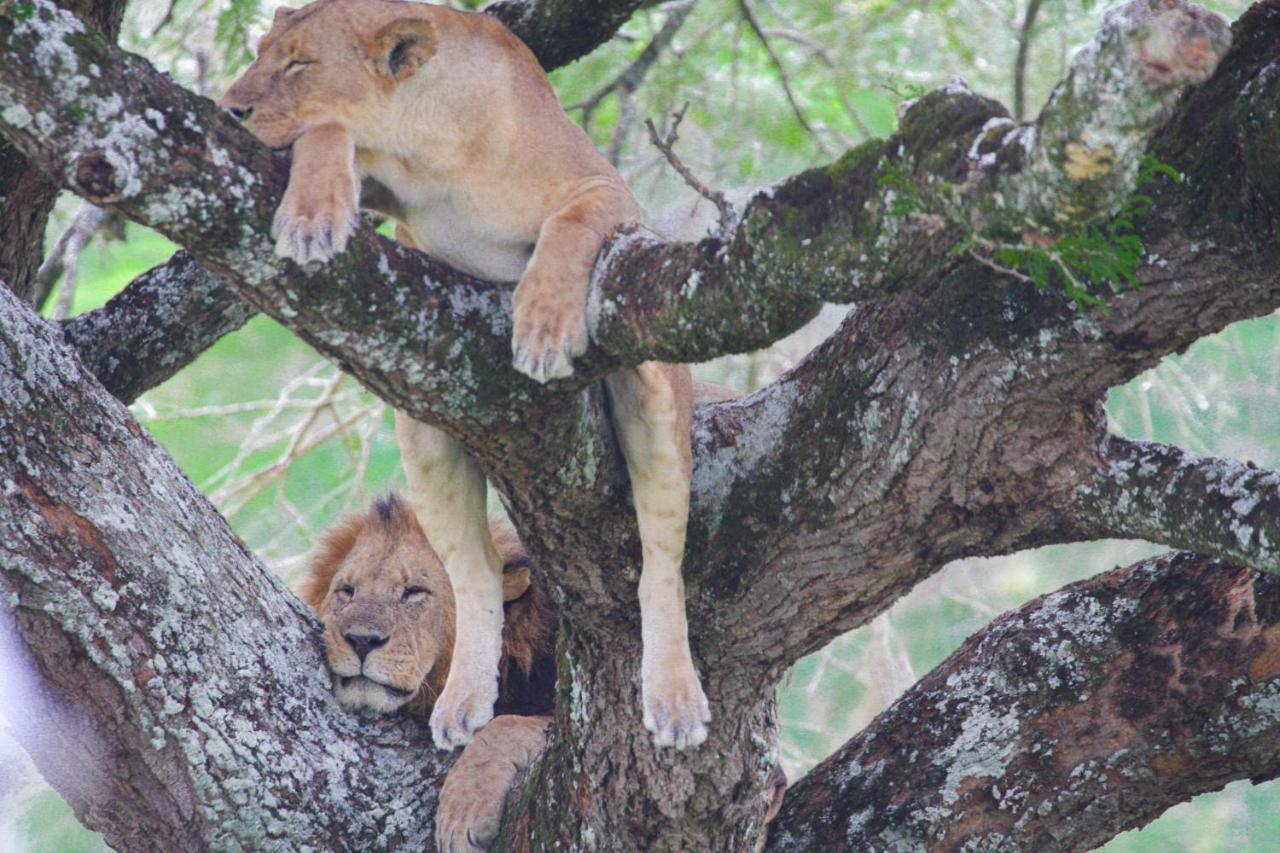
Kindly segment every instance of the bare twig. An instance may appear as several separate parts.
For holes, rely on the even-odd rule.
[[[582,125],[588,128],[594,111],[605,98],[616,91],[623,98],[637,90],[648,72],[660,55],[670,44],[692,10],[694,0],[678,0],[666,5],[669,13],[661,28],[635,60],[620,74],[587,99],[569,108],[582,110]]]
[[[968,254],[970,258],[1000,274],[1012,277],[1023,283],[1032,283],[1032,279],[1028,276],[1016,270],[1002,265],[976,251],[970,250]]]
[[[832,153],[827,145],[804,115],[793,92],[787,72],[764,30],[756,18],[746,0],[737,0],[737,4],[746,22],[764,48],[777,72],[786,98],[798,122],[826,155]]]
[[[626,88],[619,90],[619,114],[605,155],[616,168],[620,164],[623,149],[637,118],[634,92]]]
[[[58,299],[53,310],[53,319],[62,320],[69,316],[77,282],[80,253],[92,238],[103,221],[104,211],[86,201],[80,206],[67,229],[60,237],[37,273],[37,281],[47,287],[61,274],[62,284]]]
[[[673,117],[672,125],[665,138],[662,137],[651,119],[645,120],[652,144],[659,149],[671,165],[690,187],[717,207],[719,218],[719,232],[722,237],[728,235],[736,222],[736,213],[723,192],[711,189],[695,176],[674,152],[673,147],[678,138],[678,129],[688,107],[687,102]]]
[[[1013,85],[1013,110],[1015,120],[1021,122],[1025,117],[1025,88],[1026,66],[1033,34],[1034,24],[1043,0],[1029,0],[1025,16],[1018,35],[1018,44]]]
[[[149,37],[153,39],[157,37],[162,30],[173,20],[175,8],[177,4],[177,0],[169,0],[167,9],[161,20],[157,24]]]

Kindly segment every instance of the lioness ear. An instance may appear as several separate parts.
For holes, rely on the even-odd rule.
[[[391,82],[400,83],[412,76],[436,52],[437,36],[435,27],[428,21],[417,18],[403,18],[386,25],[374,35],[367,46],[368,58],[376,74]]]
[[[276,9],[273,16],[273,25],[280,23],[294,13],[295,9],[285,6],[281,6]]]
[[[526,567],[504,569],[503,577],[503,599],[504,603],[513,601],[525,593],[529,587],[531,582],[530,570]]]

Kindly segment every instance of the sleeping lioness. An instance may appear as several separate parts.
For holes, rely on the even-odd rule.
[[[572,361],[588,343],[586,307],[590,271],[606,236],[620,224],[638,218],[638,204],[616,171],[565,114],[534,55],[494,17],[401,0],[320,0],[297,10],[279,9],[253,63],[222,99],[222,105],[271,148],[292,148],[291,179],[274,222],[278,253],[302,263],[327,260],[345,248],[361,204],[395,219],[397,238],[469,274],[495,281],[514,281],[512,357],[516,368],[539,382],[572,375]],[[689,650],[681,569],[689,505],[691,385],[687,366],[647,363],[619,370],[606,379],[613,422],[630,476],[643,554],[639,591],[642,642],[641,677],[643,721],[658,745],[694,746],[705,741],[710,712]],[[502,645],[502,563],[485,521],[485,479],[459,442],[438,429],[400,416],[396,424],[413,505],[454,586],[458,619],[453,661],[431,716],[433,737],[442,749],[464,744],[492,717]]]
[[[369,511],[347,518],[325,532],[310,559],[299,594],[322,620],[326,659],[337,699],[348,708],[382,713],[403,712],[428,717],[450,666],[455,623],[454,598],[446,573],[411,510],[393,495],[377,502]],[[505,796],[516,775],[543,750],[548,715],[554,702],[556,610],[511,530],[496,522],[492,526],[504,565],[505,621],[496,718],[468,745],[446,778],[436,815],[437,842],[442,851],[484,850],[497,831]]]

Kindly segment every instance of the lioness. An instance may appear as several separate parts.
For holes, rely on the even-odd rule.
[[[369,511],[344,519],[324,533],[309,560],[300,595],[322,620],[325,651],[336,697],[347,707],[386,714],[399,710],[424,717],[429,715],[449,669],[455,629],[454,598],[447,575],[411,510],[393,495],[377,502]],[[437,843],[442,851],[484,850],[497,832],[505,797],[516,775],[543,750],[548,716],[554,703],[556,611],[513,533],[496,522],[492,527],[503,566],[504,625],[498,715],[467,747],[446,778],[436,814]]]
[[[606,235],[619,224],[638,217],[638,204],[615,170],[564,112],[532,52],[492,16],[397,0],[320,0],[297,10],[279,9],[253,63],[223,97],[222,105],[270,147],[293,149],[290,181],[274,223],[278,253],[302,263],[327,260],[347,244],[362,197],[365,205],[397,220],[397,237],[465,272],[490,280],[515,281],[513,350],[515,367],[539,382],[572,374],[571,360],[587,347],[586,300],[590,272]],[[687,367],[649,363],[617,371],[606,380],[614,424],[630,475],[644,557],[640,582],[643,718],[657,745],[692,746],[705,741],[710,713],[688,646],[681,567],[689,506],[691,385]],[[459,442],[435,428],[398,416],[397,429],[413,505],[453,584],[459,619],[452,666],[431,717],[434,740],[442,749],[464,744],[492,717],[501,647],[501,561],[485,523],[485,478]]]

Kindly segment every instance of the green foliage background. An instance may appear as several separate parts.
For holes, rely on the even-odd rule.
[[[747,0],[779,60],[777,64],[744,19],[737,0],[700,0],[638,91],[599,98],[587,127],[601,148],[612,152],[663,234],[695,238],[715,217],[686,189],[644,137],[644,117],[664,125],[673,112],[690,103],[676,151],[706,181],[742,199],[752,188],[830,160],[860,141],[892,132],[900,101],[960,74],[976,89],[1008,103],[1025,3],[1014,0],[945,0],[907,4],[873,0]],[[272,321],[260,317],[204,354],[196,364],[134,405],[134,412],[230,518],[238,533],[288,581],[316,532],[341,513],[402,482],[388,411]],[[992,617],[1047,591],[1161,549],[1141,543],[1103,542],[955,564],[928,581],[875,622],[794,665],[781,690],[782,757],[792,780],[834,749]],[[1107,409],[1117,432],[1280,467],[1280,325],[1270,316],[1230,327],[1111,394]],[[123,41],[190,86],[217,96],[240,65],[270,16],[257,0],[175,0],[170,21],[159,26],[170,6],[159,0],[133,0]],[[1109,851],[1269,851],[1280,834],[1280,794],[1274,786],[1240,783],[1172,810],[1145,830],[1125,834],[1103,848]],[[80,828],[58,796],[33,776],[0,731],[0,851],[96,851],[102,839]],[[1028,103],[1034,112],[1062,72],[1072,52],[1094,32],[1101,11],[1070,0],[1049,0],[1040,8],[1028,62]],[[124,241],[96,242],[83,254],[73,311],[93,309],[174,248],[156,235],[130,225]],[[615,41],[552,77],[564,104],[583,104],[631,64],[679,3],[642,10]],[[790,367],[836,323],[843,312],[830,307],[813,325],[763,353],[727,358],[698,369],[702,376],[748,392]],[[77,206],[65,198],[50,229],[50,246]],[[1242,2],[1210,3],[1229,18],[1240,13]],[[795,98],[794,110],[783,93],[784,77]]]

